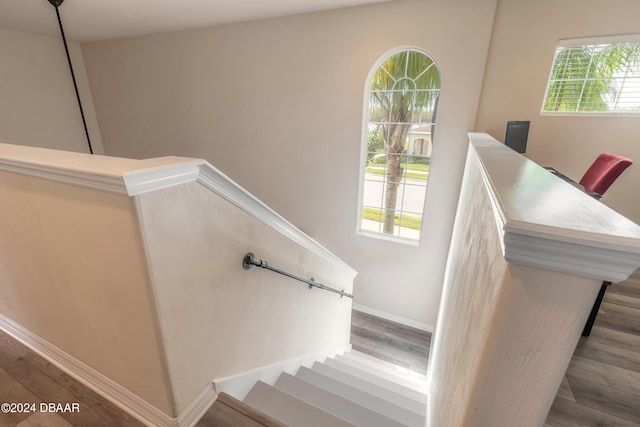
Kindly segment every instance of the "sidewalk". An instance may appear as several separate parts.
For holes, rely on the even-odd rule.
[[[398,237],[407,238],[418,240],[420,235],[420,230],[413,229],[402,227],[394,226],[394,236]],[[380,233],[382,228],[382,223],[377,221],[362,219],[361,226],[362,231],[368,231],[378,233]]]

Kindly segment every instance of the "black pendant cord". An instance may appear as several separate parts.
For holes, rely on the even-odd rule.
[[[93,150],[88,130],[82,105],[74,72],[70,55],[68,48],[58,7],[62,4],[63,0],[47,0],[54,6],[56,13],[62,38],[73,83],[77,100],[81,115],[85,133],[87,140],[89,148],[90,153],[93,154]]]

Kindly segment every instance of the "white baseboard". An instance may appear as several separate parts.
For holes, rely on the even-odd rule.
[[[155,427],[191,427],[216,399],[215,389],[211,386],[206,388],[178,418],[172,418],[133,393],[61,350],[0,313],[0,328],[9,335],[20,342],[64,372],[102,396],[143,423]]]
[[[194,427],[200,419],[208,410],[213,404],[217,398],[217,394],[212,384],[209,384],[200,394],[180,415],[177,420],[178,420],[178,427]]]
[[[214,380],[213,382],[216,393],[224,392],[242,401],[246,395],[257,381],[262,381],[271,385],[275,383],[280,373],[285,372],[294,375],[300,366],[311,367],[315,361],[323,361],[327,358],[350,351],[351,345],[347,344],[326,351],[304,355],[299,357],[261,367],[235,375]]]
[[[359,304],[353,303],[352,307],[354,311],[355,310],[391,321],[428,332],[432,334],[434,330],[434,326],[390,313]]]

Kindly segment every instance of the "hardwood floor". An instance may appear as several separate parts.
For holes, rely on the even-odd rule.
[[[610,286],[606,293],[599,313],[590,336],[581,338],[568,369],[565,382],[554,402],[546,422],[546,427],[575,427],[579,426],[596,427],[640,427],[640,270],[638,270],[627,281]]]
[[[0,427],[11,427],[15,426],[26,427],[43,426],[52,427],[87,426],[125,426],[137,427],[143,424],[90,389],[69,376],[11,337],[0,330],[0,402],[27,403],[36,405],[27,412],[0,413]],[[69,411],[55,413],[48,409],[48,403],[69,404]],[[78,403],[78,411],[74,411],[73,403]],[[41,403],[45,404],[46,411],[41,411]]]
[[[199,421],[196,427],[286,427],[286,425],[258,411],[238,400],[224,393],[220,393],[216,401],[212,407]]]
[[[351,341],[353,349],[390,362],[424,375],[426,373],[431,340],[431,333],[386,320],[361,312],[353,310],[352,314]]]
[[[640,269],[626,282],[613,285],[607,292],[590,337],[581,339],[544,427],[640,427]],[[0,427],[28,427],[141,426],[141,423],[68,376],[0,330],[0,402],[80,402],[81,413],[0,413]],[[351,341],[354,349],[394,363],[422,374],[426,373],[431,337],[429,333],[359,312],[353,311]],[[214,417],[205,415],[199,423],[199,427],[221,425],[212,421]]]
[[[581,338],[547,419],[544,427],[640,427],[640,269],[625,282],[612,285],[606,293],[590,337]],[[351,337],[353,348],[422,373],[426,371],[431,335],[424,332],[358,312],[353,313]]]

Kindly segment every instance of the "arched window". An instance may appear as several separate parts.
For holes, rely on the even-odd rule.
[[[360,191],[359,232],[418,240],[420,235],[428,179],[435,125],[435,114],[441,81],[439,69],[431,56],[419,49],[404,49],[387,55],[379,60],[372,70],[367,85],[368,90],[365,126],[363,132],[363,154]],[[423,139],[424,146],[417,143]]]

